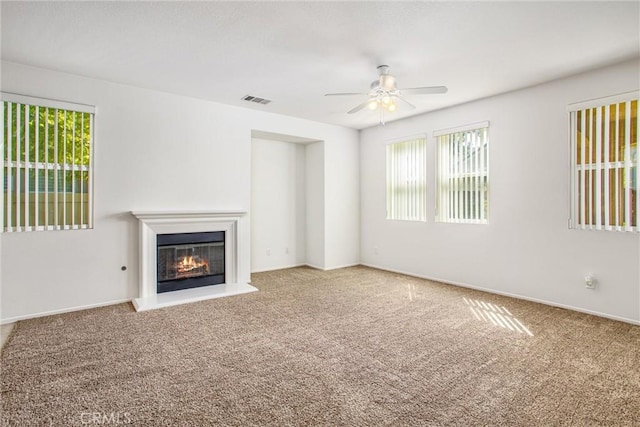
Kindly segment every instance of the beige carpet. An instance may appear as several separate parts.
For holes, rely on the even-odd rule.
[[[554,425],[640,425],[640,327],[564,310],[362,267],[325,272],[302,268],[253,275],[259,292],[137,314],[126,304],[19,322],[2,352],[2,425],[35,426],[102,425],[184,426],[342,425],[346,426],[461,425],[549,426]]]

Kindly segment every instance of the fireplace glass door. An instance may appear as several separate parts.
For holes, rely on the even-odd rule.
[[[224,232],[207,232],[205,233],[187,233],[158,235],[157,270],[158,293],[219,284],[225,282],[225,257]]]

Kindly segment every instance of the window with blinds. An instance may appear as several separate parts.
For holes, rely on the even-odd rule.
[[[638,183],[640,179],[640,159],[638,155],[638,136],[639,132],[638,107],[639,92],[635,91],[615,96],[569,105],[571,164],[571,202],[570,227],[577,229],[604,230],[635,232],[640,232],[640,200],[638,196]]]
[[[436,203],[437,211],[436,220],[440,222],[467,223],[483,224],[488,222],[489,206],[488,196],[489,188],[489,122],[484,122],[471,125],[433,132],[437,140],[437,187]]]
[[[2,92],[2,121],[3,127],[2,140],[3,164],[2,172],[3,190],[2,204],[3,228],[4,232],[80,229],[92,228],[92,156],[94,107],[29,97]]]
[[[394,220],[426,221],[426,138],[417,138],[410,140],[390,144],[386,146],[387,176],[387,219]]]

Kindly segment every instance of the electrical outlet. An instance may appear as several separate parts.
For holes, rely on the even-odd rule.
[[[379,253],[378,247],[376,246],[374,246],[373,251],[374,255],[378,255]]]
[[[285,249],[285,254],[289,254],[290,252],[289,248],[287,246]]]
[[[588,273],[585,277],[585,287],[588,289],[594,289],[596,284],[596,280],[593,274]]]
[[[266,251],[266,255],[269,256],[271,255],[271,249],[267,249]]]

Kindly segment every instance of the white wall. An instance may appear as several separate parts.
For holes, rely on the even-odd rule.
[[[318,268],[327,268],[326,257],[327,250],[337,250],[334,246],[328,244],[327,234],[329,229],[326,225],[326,219],[325,162],[325,142],[316,142],[305,146],[305,192],[306,214],[306,264]],[[354,227],[349,235],[358,238],[359,227]],[[348,199],[350,193],[340,191],[339,195],[344,199]],[[355,216],[355,211],[350,213],[350,218]],[[354,251],[353,256],[357,253],[359,259],[359,251]]]
[[[257,272],[291,267],[304,264],[306,260],[305,235],[306,231],[305,188],[305,145],[301,144],[253,138],[251,148],[251,272]]]
[[[360,263],[360,252],[358,247],[354,247],[353,233],[356,229],[359,247],[360,230],[360,208],[359,187],[360,183],[359,150],[357,146],[339,146],[335,144],[325,145],[325,177],[323,181],[325,185],[326,225],[328,231],[326,235],[326,265],[330,268],[344,267]]]
[[[470,285],[634,321],[640,321],[640,235],[627,233],[578,231],[568,229],[568,104],[639,89],[639,62],[632,61],[588,73],[396,122],[362,131],[360,144],[361,192],[361,255],[363,263],[454,283]],[[435,146],[432,131],[486,120],[490,120],[490,223],[486,225],[434,223],[435,201]],[[424,223],[385,221],[385,144],[392,139],[426,132],[428,136],[428,221]],[[594,273],[599,283],[594,291],[585,289],[584,274]]]
[[[358,159],[351,158],[358,145],[358,131],[310,121],[235,107],[11,63],[2,62],[1,90],[5,91],[97,106],[95,133],[95,218],[93,230],[22,233],[7,233],[2,236],[1,271],[2,322],[31,316],[130,299],[138,296],[138,260],[137,221],[128,213],[133,210],[250,209],[251,129],[290,135],[303,135],[323,142],[325,160],[344,155],[354,162],[347,169],[332,171],[333,179],[346,181],[354,179],[351,171],[358,168]],[[358,216],[357,209],[351,212],[342,211],[323,227],[322,240],[334,232],[348,230],[341,238],[348,250],[333,240],[324,242],[324,252],[337,252],[343,258],[319,265],[326,268],[359,260],[358,228],[351,229]],[[343,203],[348,204],[359,197],[356,180],[336,189],[332,204],[324,204],[322,215],[330,215],[330,210]],[[242,278],[249,280],[249,240],[247,236],[245,260],[241,270]],[[124,265],[129,267],[124,272],[119,268]]]

